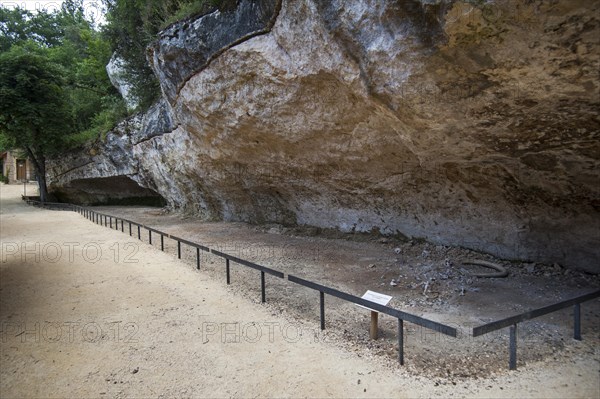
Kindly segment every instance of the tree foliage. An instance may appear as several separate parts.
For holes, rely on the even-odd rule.
[[[20,148],[25,149],[33,162],[38,173],[42,200],[46,200],[45,161],[47,156],[56,154],[64,148],[65,138],[73,132],[74,123],[69,105],[68,93],[65,89],[65,71],[62,66],[52,61],[48,55],[48,50],[31,41],[24,44],[13,45],[8,51],[0,53],[0,130],[4,138]]]
[[[84,17],[82,0],[66,0],[60,11],[52,13],[39,12],[35,14],[19,9],[10,10],[0,7],[0,142],[5,148],[17,147],[27,150],[41,179],[40,192],[45,193],[45,159],[68,148],[97,137],[110,129],[126,114],[123,100],[111,84],[105,69],[111,55],[111,46],[101,34],[93,28],[93,23]]]
[[[64,138],[74,131],[73,117],[70,109],[68,92],[65,88],[65,72],[64,68],[50,59],[47,54],[48,50],[44,49],[30,42],[23,45],[12,46],[9,50],[0,54],[0,128],[4,134],[14,139],[21,147],[30,147],[43,148],[48,155],[60,150],[63,146]]]
[[[71,116],[75,122],[74,129],[80,133],[74,143],[84,140],[98,137],[101,133],[111,129],[126,113],[124,103],[119,94],[110,82],[105,67],[112,55],[112,46],[100,32],[94,29],[93,22],[85,19],[82,0],[65,0],[60,11],[51,13],[41,12],[34,14],[19,8],[12,10],[0,7],[0,53],[8,52],[12,46],[35,45],[42,49],[46,49],[45,56],[63,68],[64,72],[65,87],[71,107]]]
[[[54,15],[46,13],[39,13],[34,15],[28,11],[20,8],[10,9],[4,7],[0,7],[0,51],[3,52],[9,50],[11,46],[17,44],[29,41],[33,41],[47,47],[55,46],[61,43],[63,33]]]

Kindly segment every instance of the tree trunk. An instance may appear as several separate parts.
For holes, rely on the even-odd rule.
[[[37,173],[37,179],[39,187],[40,200],[43,203],[47,202],[48,194],[46,179],[46,160],[44,155],[40,154],[36,155],[30,147],[26,147],[27,151],[33,163]]]
[[[40,196],[40,200],[43,204],[47,201],[48,193],[46,180],[45,169],[45,164],[43,168],[45,172],[42,172],[38,171],[37,179],[38,181]]]

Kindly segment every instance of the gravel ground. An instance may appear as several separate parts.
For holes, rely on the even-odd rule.
[[[19,200],[20,187],[0,185],[0,230],[3,250],[0,266],[0,305],[1,338],[0,397],[9,397],[391,397],[600,397],[599,300],[582,305],[583,342],[572,340],[572,312],[568,309],[519,325],[519,370],[508,371],[507,331],[474,339],[468,332],[475,325],[538,307],[598,288],[598,277],[564,270],[558,265],[525,264],[500,260],[460,248],[438,247],[422,242],[401,242],[366,236],[342,236],[331,232],[273,226],[259,227],[233,223],[205,223],[168,214],[149,208],[101,208],[109,214],[120,215],[234,255],[358,295],[369,289],[394,296],[390,306],[459,327],[459,338],[445,337],[406,323],[406,366],[397,365],[396,320],[380,316],[380,337],[376,342],[368,338],[369,312],[327,296],[327,329],[322,333],[318,326],[318,293],[282,280],[267,277],[267,304],[260,304],[260,280],[258,272],[232,264],[232,286],[224,283],[224,260],[208,255],[203,256],[201,271],[195,271],[195,252],[184,246],[182,261],[175,259],[176,244],[167,240],[166,254],[161,252],[155,238],[154,248],[122,233],[96,226],[75,213],[46,211],[27,207]],[[483,259],[504,265],[510,277],[497,279],[471,277],[475,269],[462,263],[471,259]],[[73,260],[63,250],[76,242]],[[64,252],[60,258],[52,252],[57,244]],[[40,259],[24,250],[34,251],[38,243]],[[95,263],[95,248],[103,253]],[[22,251],[15,257],[13,244]]]

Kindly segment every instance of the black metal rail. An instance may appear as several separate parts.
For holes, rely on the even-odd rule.
[[[132,226],[137,226],[137,237],[141,240],[141,229],[148,230],[148,241],[152,246],[152,233],[160,235],[160,241],[161,251],[165,250],[164,237],[169,238],[177,242],[177,255],[181,260],[183,244],[196,249],[196,256],[197,268],[200,269],[200,251],[209,252],[225,260],[227,285],[231,283],[230,268],[230,262],[234,262],[261,272],[261,298],[264,303],[266,299],[265,286],[265,273],[280,278],[285,278],[284,273],[236,257],[207,247],[124,218],[120,218],[94,211],[84,207],[63,203],[42,203],[38,201],[23,197],[27,204],[55,210],[72,210],[79,213],[89,220],[97,224],[112,228],[114,219],[114,229],[119,231],[119,220],[121,232],[125,232],[125,224],[128,224],[128,235],[133,236]],[[325,294],[387,314],[398,319],[399,362],[404,365],[404,321],[409,322],[452,337],[457,337],[457,329],[452,327],[386,306],[325,286],[288,274],[288,281],[319,291],[321,329],[325,329]],[[600,289],[593,292],[554,304],[496,321],[473,328],[473,338],[510,326],[509,361],[510,370],[516,369],[517,357],[517,327],[518,323],[533,319],[574,305],[574,338],[581,341],[581,328],[580,303],[600,297]]]
[[[325,299],[324,295],[327,294],[344,300],[391,316],[397,318],[398,322],[398,329],[399,361],[402,366],[404,363],[404,329],[403,322],[407,321],[418,325],[452,337],[457,337],[457,330],[452,327],[414,315],[383,305],[316,283],[292,275],[288,275],[288,280],[295,283],[320,292],[320,319],[321,329],[325,330]]]
[[[236,257],[213,249],[211,253],[226,260],[225,267],[226,265],[226,281],[228,285],[231,283],[230,270],[230,261],[256,270],[260,271],[261,275],[261,299],[262,303],[266,303],[266,287],[265,274],[269,274],[276,277],[284,279],[284,273],[241,259]]]
[[[66,210],[70,211],[73,210],[72,206],[71,204],[61,203],[57,203],[49,202],[41,203],[40,201],[28,199],[23,199],[25,200],[27,204],[39,207],[47,208],[53,210]]]
[[[441,333],[450,336],[457,337],[457,329],[438,322],[433,321],[383,305],[344,292],[291,275],[288,275],[288,280],[295,283],[305,286],[324,293],[374,310],[412,323]]]
[[[583,295],[560,302],[503,319],[492,322],[473,328],[473,337],[477,337],[503,328],[510,327],[509,350],[509,369],[514,371],[517,367],[517,329],[518,323],[526,321],[573,306],[574,306],[574,339],[582,341],[581,329],[580,304],[594,299],[600,297],[600,289]]]

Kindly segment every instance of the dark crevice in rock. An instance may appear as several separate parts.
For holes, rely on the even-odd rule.
[[[63,186],[52,191],[59,201],[87,205],[135,205],[158,206],[165,206],[166,200],[153,190],[142,187],[130,177],[121,175],[109,177],[82,179],[74,180]]]
[[[94,163],[94,160],[90,160],[90,161],[84,163],[77,166],[75,166],[67,170],[56,175],[55,174],[55,178],[59,178],[65,175],[74,171],[85,167],[86,166]]]
[[[401,22],[406,19],[410,19],[415,34],[423,46],[433,49],[444,43],[446,39],[442,24],[443,17],[447,11],[451,2],[447,2],[425,3],[419,0],[396,0],[397,10],[396,18]]]
[[[151,140],[153,140],[157,137],[169,134],[171,134],[181,126],[181,124],[177,124],[171,130],[162,132],[159,134],[148,136],[134,143],[133,142],[133,146],[136,146],[147,142]]]

